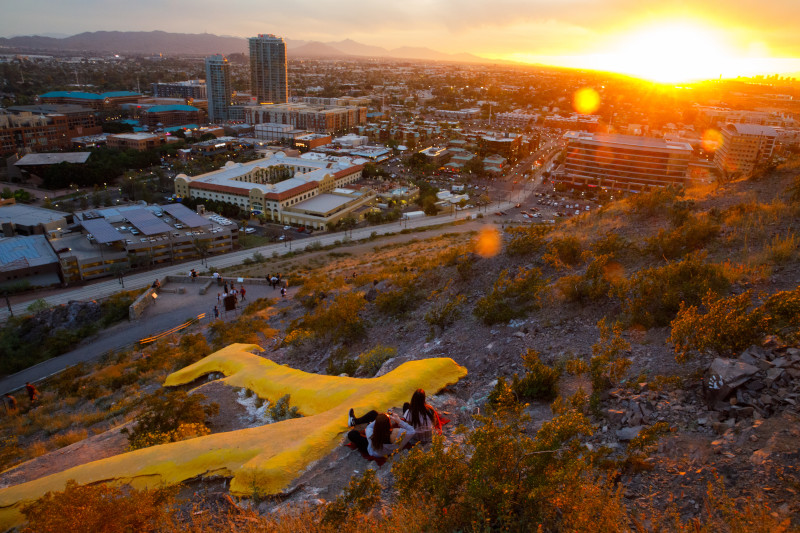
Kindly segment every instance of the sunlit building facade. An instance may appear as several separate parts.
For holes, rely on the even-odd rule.
[[[249,39],[250,67],[251,77],[251,91],[257,103],[288,103],[287,64],[286,45],[282,38],[269,34],[262,34]]]
[[[727,125],[721,129],[722,141],[715,153],[714,163],[719,170],[728,174],[739,173],[743,175],[751,173],[757,165],[767,163],[772,156],[777,135],[776,130],[770,127],[761,125],[736,123]]]
[[[568,132],[563,136],[567,142],[566,157],[564,165],[564,181],[577,185],[627,190],[636,192],[646,190],[650,188],[684,184],[687,177],[688,164],[692,153],[692,148],[688,143],[667,141],[663,139],[613,134],[596,134],[581,132]]]
[[[224,122],[230,119],[229,113],[231,105],[233,90],[231,81],[230,66],[227,59],[223,56],[218,54],[205,58],[206,80],[206,87],[208,98],[208,111],[210,123],[219,123]]]

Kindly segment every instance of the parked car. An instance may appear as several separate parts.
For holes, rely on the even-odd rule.
[[[255,233],[256,231],[256,229],[251,227],[247,227],[245,230],[245,233],[248,234]]]

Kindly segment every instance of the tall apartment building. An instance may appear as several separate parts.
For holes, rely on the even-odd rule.
[[[152,83],[151,86],[154,97],[193,99],[207,99],[206,81],[197,79],[179,82],[165,83]]]
[[[667,141],[663,139],[613,134],[596,134],[572,131],[563,136],[568,141],[565,164],[565,181],[578,185],[593,187],[609,187],[613,189],[625,189],[637,192],[653,187],[684,184],[692,149],[688,143]]]
[[[218,54],[205,58],[206,82],[208,101],[208,112],[210,122],[215,123],[225,122],[230,119],[230,110],[232,99],[233,90],[231,81],[230,68],[227,58]]]
[[[752,172],[756,165],[768,162],[772,155],[777,135],[776,130],[770,127],[761,125],[736,123],[727,125],[721,129],[722,137],[722,143],[715,153],[714,163],[717,168],[726,173],[735,173],[748,174]]]
[[[258,103],[288,103],[287,64],[286,45],[282,38],[269,34],[261,34],[249,39],[250,68],[251,72],[251,92],[256,98]]]

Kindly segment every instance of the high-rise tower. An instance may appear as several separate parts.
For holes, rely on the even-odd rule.
[[[287,69],[286,46],[282,38],[269,34],[261,34],[249,39],[250,64],[251,72],[251,92],[256,99],[257,103],[288,103]]]
[[[206,58],[205,62],[209,120],[213,123],[225,122],[230,119],[229,112],[232,100],[233,91],[231,82],[230,67],[227,58],[221,55],[214,55]]]

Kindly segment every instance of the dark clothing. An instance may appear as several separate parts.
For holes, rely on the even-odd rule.
[[[369,423],[375,421],[379,413],[375,410],[371,410],[363,416],[354,418],[354,425],[359,425]]]
[[[39,392],[34,385],[33,385],[29,383],[27,384],[26,385],[26,390],[29,396],[29,398],[32,403],[36,401],[39,395]]]
[[[354,429],[348,433],[348,438],[357,448],[362,454],[368,455],[368,441],[366,436],[362,435],[359,431]]]
[[[366,436],[362,435],[360,431],[353,429],[348,434],[348,438],[358,449],[362,453],[368,455],[368,447],[369,443]],[[360,417],[354,417],[354,425],[368,424],[374,422],[378,415],[378,411],[372,410]]]

